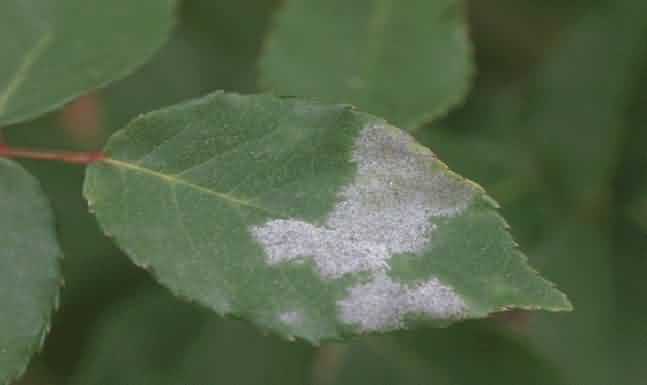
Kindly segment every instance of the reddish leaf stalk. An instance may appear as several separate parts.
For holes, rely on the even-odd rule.
[[[68,163],[86,165],[105,159],[105,155],[102,151],[86,152],[54,151],[38,150],[23,148],[18,148],[10,147],[6,144],[0,143],[0,157],[9,158],[16,158],[40,160],[58,161]]]

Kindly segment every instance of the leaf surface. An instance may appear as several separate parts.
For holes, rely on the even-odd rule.
[[[159,281],[179,295],[201,303],[223,314],[234,313],[289,338],[297,336],[313,342],[355,334],[387,331],[410,327],[423,320],[443,325],[456,320],[478,317],[509,308],[564,310],[571,307],[564,295],[530,269],[509,234],[493,200],[477,185],[454,174],[426,148],[416,143],[412,137],[381,119],[343,105],[325,105],[293,99],[219,93],[140,117],[111,138],[106,149],[109,158],[89,168],[84,193],[103,227],[137,264],[153,271]]]
[[[7,0],[0,3],[0,49],[3,59],[0,63],[0,126],[25,120],[52,110],[88,91],[125,76],[146,59],[164,42],[172,24],[174,0],[143,0],[139,1],[121,0],[112,1],[96,0]]]
[[[462,0],[415,0],[404,2],[389,0],[360,0],[351,2],[340,0],[304,0],[300,1],[287,1],[277,14],[276,27],[270,38],[262,64],[262,75],[268,86],[281,94],[319,98],[324,101],[334,103],[340,102],[353,104],[368,112],[381,116],[403,128],[415,128],[423,122],[447,112],[449,108],[463,99],[469,87],[472,72],[471,53]]]
[[[62,255],[55,236],[53,220],[49,205],[36,180],[15,163],[7,160],[0,159],[0,257],[0,384],[6,384],[23,373],[30,358],[41,346],[49,327],[50,317],[58,299],[58,287],[61,280],[57,259]]]

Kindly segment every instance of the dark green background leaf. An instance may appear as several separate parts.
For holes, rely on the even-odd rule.
[[[564,195],[564,204],[578,206],[581,210],[593,212],[600,210],[599,205],[606,205],[612,194],[612,184],[627,127],[626,115],[632,102],[637,81],[643,71],[642,62],[645,55],[644,38],[647,27],[647,3],[643,1],[620,0],[596,7],[576,21],[574,25],[563,33],[560,43],[532,77],[528,91],[526,131],[530,139],[536,142],[536,155],[543,161],[549,182],[562,190]]]
[[[75,385],[130,384],[157,384],[161,385],[229,383],[235,384],[298,385],[384,384],[483,385],[517,384],[540,385],[557,385],[564,384],[551,366],[518,337],[509,336],[492,325],[465,324],[445,330],[428,329],[415,333],[402,333],[392,336],[360,338],[349,344],[328,344],[316,349],[299,342],[288,343],[272,336],[262,336],[245,322],[222,319],[202,309],[174,298],[164,289],[146,284],[133,297],[107,308],[84,352],[84,357],[71,384]]]
[[[223,319],[206,310],[174,298],[164,288],[147,286],[138,290],[133,297],[111,306],[100,320],[89,344],[84,350],[82,361],[75,377],[70,383],[78,385],[129,384],[151,384],[162,385],[226,383],[240,385],[274,384],[279,385],[301,385],[310,383],[309,372],[315,351],[305,343],[291,343],[272,336],[262,336],[258,330],[243,322]]]
[[[0,64],[0,127],[30,118],[51,110],[92,89],[103,86],[110,82],[126,75],[152,55],[164,42],[173,23],[174,0],[111,0],[3,0],[0,4],[0,54],[3,58]]]
[[[568,384],[560,378],[557,370],[539,354],[530,347],[528,342],[490,325],[468,322],[464,324],[453,326],[447,330],[424,329],[415,333],[409,332],[393,336],[385,336],[364,338],[353,343],[349,346],[335,345],[338,355],[339,367],[330,375],[335,378],[330,384],[339,385],[372,384],[377,385],[413,385],[422,384],[445,385],[499,385],[503,384],[552,385]]]
[[[62,281],[59,270],[58,263],[61,253],[55,235],[53,218],[48,203],[35,179],[14,162],[0,159],[0,238],[0,384],[6,384],[23,373],[32,355],[39,350],[49,329],[51,315],[58,301],[58,289]]]
[[[288,0],[277,13],[274,30],[270,37],[262,63],[262,78],[271,89],[283,95],[314,98],[331,103],[351,103],[366,111],[385,118],[397,126],[408,129],[415,128],[423,122],[445,114],[450,107],[462,101],[472,80],[471,48],[467,32],[464,5],[461,0],[411,0],[406,2],[389,0]]]

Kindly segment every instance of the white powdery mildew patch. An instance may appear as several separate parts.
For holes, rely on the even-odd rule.
[[[312,258],[321,277],[328,279],[337,279],[348,273],[371,272],[371,280],[350,289],[348,298],[337,302],[343,322],[359,325],[363,330],[381,330],[398,327],[406,313],[423,313],[436,318],[458,318],[466,306],[457,294],[434,278],[410,288],[394,281],[387,275],[389,259],[396,254],[421,252],[429,246],[434,228],[433,217],[450,217],[458,214],[466,208],[473,194],[471,188],[450,178],[438,169],[432,153],[416,144],[408,134],[386,125],[372,125],[364,128],[356,141],[352,159],[357,165],[357,173],[353,182],[341,190],[338,201],[322,227],[296,219],[273,220],[251,229],[254,238],[263,246],[269,265],[292,261],[297,262]]]
[[[273,220],[261,227],[254,228],[255,238],[264,245],[269,264],[275,264],[287,261],[298,260],[308,257],[313,257],[319,272],[323,277],[331,279],[338,278],[347,273],[362,271],[371,271],[386,267],[386,260],[390,257],[386,246],[353,238],[353,235],[337,230],[332,230],[315,226],[309,223],[295,220]]]
[[[385,331],[398,329],[402,327],[403,319],[406,314],[425,314],[435,319],[459,319],[466,309],[466,305],[453,289],[444,285],[434,278],[412,287],[408,287],[394,281],[384,273],[380,272],[368,283],[358,285],[350,289],[350,296],[338,302],[341,318],[348,323],[357,324],[362,330],[371,331]]]
[[[303,318],[301,314],[295,311],[288,311],[290,312],[285,312],[280,314],[279,316],[279,320],[284,323],[290,325],[294,325],[299,323],[302,322]]]

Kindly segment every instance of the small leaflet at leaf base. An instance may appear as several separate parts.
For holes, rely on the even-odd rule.
[[[58,260],[62,254],[56,239],[54,223],[50,207],[37,181],[16,163],[5,159],[0,159],[0,251],[0,385],[8,384],[21,375],[26,368],[31,356],[39,350],[49,329],[51,315],[58,302],[59,286],[62,280],[59,269]]]
[[[301,337],[314,343],[360,334],[409,328],[421,322],[442,326],[457,320],[480,317],[509,308],[570,310],[567,298],[530,268],[507,231],[507,225],[496,211],[496,203],[477,185],[455,174],[409,135],[381,119],[344,105],[328,105],[267,95],[243,95],[219,93],[142,116],[112,137],[106,148],[107,159],[89,167],[84,193],[103,228],[131,258],[177,295],[198,302],[222,314],[232,313],[288,338]]]

